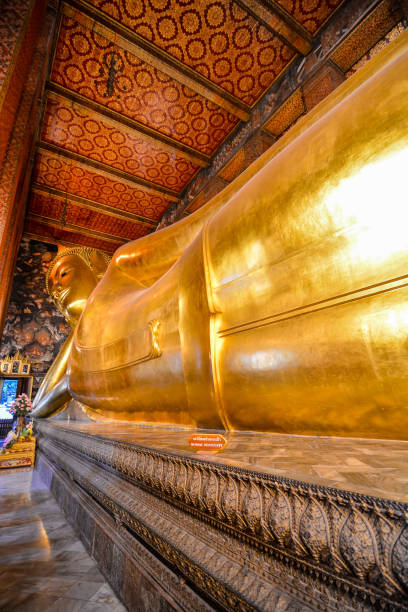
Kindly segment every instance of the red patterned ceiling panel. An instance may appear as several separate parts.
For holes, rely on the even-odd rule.
[[[334,11],[344,0],[277,0],[277,2],[301,24],[306,29],[312,34],[315,34],[321,26],[330,16]]]
[[[130,240],[136,239],[152,231],[150,227],[143,224],[125,219],[120,219],[109,215],[85,208],[79,205],[69,202],[64,211],[64,202],[57,198],[48,194],[32,193],[30,199],[29,212],[45,217],[52,220],[60,221],[64,218],[65,223],[105,233],[109,235],[124,238]]]
[[[235,96],[251,106],[273,81],[292,58],[294,54],[292,50],[237,4],[230,0],[210,2],[202,0],[169,0],[157,1],[139,0],[133,3],[126,0],[90,0],[91,4],[131,29]],[[309,1],[304,4],[317,4]]]
[[[111,125],[97,113],[87,109],[58,96],[48,97],[43,121],[42,140],[60,146],[64,148],[173,190],[180,192],[198,171],[199,167],[178,152],[164,149],[130,129],[122,127],[118,124]]]
[[[34,182],[58,189],[69,193],[78,196],[116,208],[143,216],[154,221],[158,221],[170,204],[170,201],[159,195],[146,191],[142,188],[130,186],[127,182],[113,179],[101,172],[87,170],[77,162],[61,158],[41,151],[37,156],[33,176]]]
[[[83,246],[87,246],[102,250],[111,253],[112,253],[123,243],[116,243],[93,237],[68,231],[61,228],[51,226],[31,218],[26,218],[25,229],[24,227],[25,232],[33,234],[40,237],[48,237],[58,241],[77,244]]]
[[[94,31],[89,30],[74,20],[65,16],[62,23],[53,66],[52,80],[61,85],[133,119],[210,156],[237,124],[238,119],[204,98],[110,41]],[[109,81],[108,76],[109,70],[115,77]]]

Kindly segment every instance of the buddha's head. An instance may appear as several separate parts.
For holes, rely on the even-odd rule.
[[[46,280],[47,291],[60,311],[72,327],[77,323],[89,296],[106,270],[109,262],[108,256],[94,249],[85,247],[74,247],[61,250],[52,261],[47,273]]]

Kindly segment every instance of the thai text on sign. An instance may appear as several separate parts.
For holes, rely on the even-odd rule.
[[[191,447],[196,450],[217,451],[223,449],[227,442],[224,437],[220,434],[194,434],[189,438],[188,442]]]

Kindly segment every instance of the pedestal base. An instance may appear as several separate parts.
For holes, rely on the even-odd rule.
[[[407,609],[408,573],[408,506],[401,491],[387,499],[275,475],[270,470],[239,466],[225,454],[210,457],[194,456],[174,441],[189,437],[189,432],[166,432],[121,425],[71,424],[49,420],[39,423],[40,439],[36,465],[76,530],[116,592],[130,610],[271,610],[338,610]],[[165,438],[170,452],[156,446],[159,437]],[[401,473],[398,488],[405,477]],[[401,453],[407,450],[402,442]],[[258,448],[254,437],[254,452]]]
[[[28,467],[34,464],[35,450],[35,438],[30,438],[30,440],[22,442],[16,442],[10,449],[6,449],[5,453],[0,454],[0,468],[23,467]]]

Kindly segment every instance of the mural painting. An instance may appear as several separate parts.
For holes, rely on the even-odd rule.
[[[0,358],[9,355],[14,355],[17,351],[32,361],[31,372],[34,378],[33,385],[33,396],[67,336],[70,329],[62,316],[56,309],[45,288],[45,275],[50,264],[57,251],[57,246],[27,238],[23,238],[17,260],[13,286],[0,347]]]

